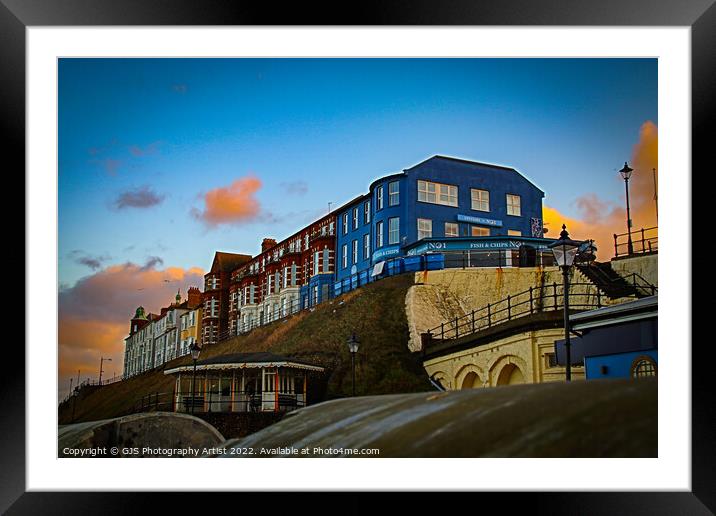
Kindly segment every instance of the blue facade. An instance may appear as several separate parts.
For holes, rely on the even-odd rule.
[[[340,208],[338,218],[336,291],[340,282],[369,270],[374,264],[394,258],[407,255],[406,249],[420,240],[431,238],[517,236],[542,238],[542,200],[545,194],[514,169],[441,156],[435,156],[402,172],[378,179],[370,185],[369,193]],[[365,239],[367,234],[370,241],[370,257],[365,254]],[[370,222],[366,222],[364,207],[370,202]],[[358,260],[353,260],[354,240],[358,246]],[[358,209],[358,226],[354,224],[354,212]],[[344,232],[344,221],[349,224]]]
[[[372,238],[372,227],[373,215],[371,199],[368,195],[362,195],[341,208],[337,215],[336,248],[336,281],[340,281],[353,275],[357,275],[361,271],[365,271],[371,266],[371,258],[370,254],[373,248]]]
[[[586,379],[619,378],[633,378],[635,366],[646,357],[650,358],[653,363],[655,368],[658,361],[658,349],[650,349],[652,350],[630,352],[596,356],[587,356],[584,360]]]

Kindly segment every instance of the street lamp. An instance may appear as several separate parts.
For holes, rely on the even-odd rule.
[[[555,259],[563,274],[564,316],[565,347],[566,357],[566,381],[571,381],[571,350],[569,320],[569,280],[568,273],[574,262],[582,242],[570,239],[565,225],[563,223],[560,239],[549,245],[554,255]]]
[[[355,386],[356,382],[355,379],[355,356],[358,350],[360,342],[356,338],[355,333],[353,333],[347,342],[351,354],[352,368],[352,396],[355,397]]]
[[[195,404],[196,399],[195,392],[195,382],[197,361],[201,352],[201,348],[195,340],[191,345],[190,350],[193,361],[192,391],[191,406],[191,413],[194,414]]]
[[[627,220],[628,250],[628,254],[631,255],[633,254],[633,246],[631,236],[631,231],[632,223],[630,215],[629,190],[629,180],[632,174],[633,170],[628,165],[625,161],[624,167],[619,171],[621,175],[625,182],[626,196]]]
[[[112,361],[112,359],[111,358],[107,358],[101,357],[101,361],[99,373],[98,385],[102,386],[101,385],[103,369],[103,362],[106,361]]]

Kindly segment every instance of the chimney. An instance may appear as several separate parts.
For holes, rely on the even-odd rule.
[[[196,287],[190,287],[188,291],[188,308],[194,308],[202,304],[202,294],[200,290]]]
[[[276,240],[271,238],[264,238],[261,245],[261,251],[262,253],[266,251],[277,244]]]

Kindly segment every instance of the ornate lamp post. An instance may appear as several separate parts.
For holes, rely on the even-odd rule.
[[[195,382],[197,361],[201,352],[201,348],[195,340],[191,345],[190,350],[193,361],[193,369],[192,384],[191,413],[194,414],[195,406]]]
[[[566,381],[571,381],[571,344],[570,340],[569,309],[569,278],[568,273],[574,262],[580,246],[582,242],[570,239],[565,225],[563,223],[560,239],[549,245],[552,250],[556,261],[563,273],[564,317],[565,348],[566,356]]]
[[[355,376],[355,356],[359,348],[360,343],[356,338],[355,333],[353,333],[347,342],[351,354],[352,370],[352,396],[355,397],[355,383],[356,385]]]
[[[633,254],[633,246],[631,236],[631,231],[632,223],[630,215],[629,190],[629,180],[632,174],[633,170],[628,165],[625,161],[624,167],[619,171],[621,175],[625,182],[626,196],[627,222],[628,250],[628,254],[631,255]]]
[[[112,361],[112,359],[111,358],[107,358],[101,357],[101,361],[99,373],[98,385],[102,385],[103,363],[105,361]]]

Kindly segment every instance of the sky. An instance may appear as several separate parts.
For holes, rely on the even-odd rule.
[[[104,375],[121,374],[123,344],[134,309],[140,304],[155,312],[172,301],[178,288],[185,297],[188,286],[200,286],[216,250],[257,255],[262,237],[284,238],[338,205],[364,192],[375,178],[403,170],[437,153],[514,167],[544,191],[544,217],[551,236],[557,236],[559,226],[566,222],[573,238],[596,238],[600,259],[611,258],[610,234],[625,232],[624,183],[617,172],[627,160],[635,170],[630,189],[634,228],[656,226],[652,168],[657,168],[657,59],[60,59],[59,64],[58,172],[59,228],[59,395],[68,392],[70,378],[96,379],[101,356],[112,358]]]

